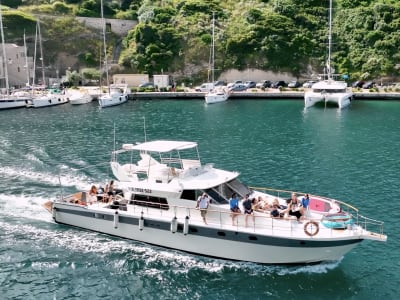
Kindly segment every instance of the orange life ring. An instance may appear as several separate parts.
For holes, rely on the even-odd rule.
[[[314,236],[318,234],[319,230],[319,226],[317,222],[313,221],[311,221],[307,222],[304,226],[304,232],[309,236]],[[309,231],[309,227],[315,227],[316,229],[313,233],[310,229]]]

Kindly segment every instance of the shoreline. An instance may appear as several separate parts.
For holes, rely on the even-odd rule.
[[[229,98],[230,100],[239,99],[258,99],[262,100],[281,99],[304,99],[304,91],[253,91],[249,92],[232,92]],[[129,93],[129,100],[154,99],[173,99],[177,100],[194,99],[204,99],[206,92],[183,91],[185,92],[139,92]],[[400,100],[400,93],[392,92],[354,92],[354,100]]]

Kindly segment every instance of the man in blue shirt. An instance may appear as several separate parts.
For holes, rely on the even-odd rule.
[[[229,200],[231,213],[232,221],[232,226],[236,225],[235,224],[235,219],[241,212],[239,206],[239,201],[238,197],[236,193],[233,193],[231,199]]]

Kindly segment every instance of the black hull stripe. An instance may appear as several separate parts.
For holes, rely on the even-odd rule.
[[[266,236],[254,233],[237,232],[232,230],[224,229],[211,228],[196,226],[189,224],[189,234],[196,236],[224,240],[269,246],[304,248],[329,247],[337,247],[360,243],[363,239],[353,239],[328,241],[322,241],[311,239],[292,239],[269,236]],[[98,213],[83,211],[72,210],[61,208],[56,208],[56,211],[63,213],[82,216],[84,217],[109,221],[111,227],[114,219],[114,214]],[[166,231],[170,231],[170,222],[161,221],[144,218],[144,227]],[[119,215],[119,223],[131,225],[135,226],[139,226],[139,217],[131,217]],[[183,223],[179,222],[178,223],[177,233],[183,233]]]

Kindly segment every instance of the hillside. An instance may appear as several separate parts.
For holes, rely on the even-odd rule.
[[[288,71],[294,75],[306,77],[323,71],[327,55],[327,29],[329,0],[252,0],[248,1],[184,0],[136,1],[132,0],[110,1],[104,0],[104,10],[108,18],[139,20],[138,26],[124,37],[109,36],[110,44],[119,46],[110,48],[110,52],[118,50],[119,64],[118,72],[145,72],[150,74],[164,72],[174,73],[183,79],[189,78],[201,81],[207,77],[211,38],[211,16],[214,11],[217,20],[216,39],[216,67],[219,72],[233,68],[241,70],[248,68],[277,71]],[[333,63],[337,73],[347,74],[352,78],[399,77],[400,62],[400,2],[395,0],[335,0],[333,12]],[[57,15],[57,19],[42,19],[46,48],[51,65],[61,65],[70,56],[69,66],[75,69],[99,65],[99,32],[85,27],[72,19],[73,15],[100,17],[100,0],[67,0],[63,1],[39,0],[2,0],[2,4],[17,9],[4,12],[4,23],[9,25],[7,31],[7,41],[20,39],[23,28],[33,35],[34,14]]]

